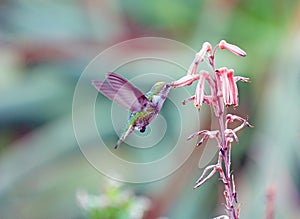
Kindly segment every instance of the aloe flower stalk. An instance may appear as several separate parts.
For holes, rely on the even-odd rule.
[[[234,70],[223,67],[216,69],[214,60],[217,49],[227,50],[238,56],[244,57],[246,56],[246,52],[234,45],[228,43],[224,40],[221,40],[219,44],[212,49],[212,46],[207,42],[204,43],[200,51],[196,54],[193,62],[188,70],[187,75],[172,83],[173,88],[183,87],[191,85],[194,81],[198,82],[196,86],[195,95],[192,96],[183,101],[184,104],[189,101],[193,101],[196,108],[199,109],[203,103],[207,104],[213,108],[214,113],[218,120],[219,126],[219,130],[201,130],[189,136],[188,140],[196,136],[201,136],[200,140],[196,146],[200,146],[208,139],[212,139],[216,140],[219,151],[218,159],[216,164],[210,165],[205,168],[202,174],[196,182],[194,189],[198,188],[210,179],[214,174],[219,174],[220,178],[224,185],[224,193],[226,211],[227,215],[222,215],[215,218],[222,218],[239,219],[240,205],[238,202],[234,176],[231,170],[231,153],[232,143],[239,141],[237,134],[244,126],[252,127],[249,123],[247,118],[245,119],[236,115],[226,114],[225,108],[230,106],[237,107],[238,105],[238,92],[237,83],[238,81],[249,82],[249,78],[233,75],[235,74]],[[203,60],[207,59],[212,69],[212,74],[203,70],[197,72],[199,63],[205,61]],[[207,82],[210,88],[210,94],[205,94],[204,89],[205,82]],[[241,123],[234,128],[230,128],[229,124],[235,122]]]

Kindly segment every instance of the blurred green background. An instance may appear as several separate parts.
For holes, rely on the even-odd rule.
[[[255,129],[244,129],[240,134],[240,143],[233,148],[233,169],[236,180],[239,200],[241,204],[241,218],[264,218],[268,192],[272,187],[275,192],[275,218],[299,218],[300,212],[300,127],[300,97],[300,2],[295,0],[247,0],[243,1],[231,0],[194,1],[172,0],[153,1],[116,0],[112,1],[98,0],[63,0],[59,1],[35,0],[1,0],[0,5],[0,201],[0,219],[25,218],[83,218],[84,214],[76,202],[76,192],[81,189],[99,195],[107,182],[106,178],[90,165],[81,152],[74,136],[72,125],[72,98],[77,81],[87,64],[103,50],[115,44],[132,38],[149,36],[164,37],[182,42],[196,50],[200,49],[203,42],[208,41],[214,45],[223,39],[238,45],[248,53],[247,58],[237,58],[233,55],[219,60],[219,64],[234,68],[237,74],[251,78],[251,84],[239,84],[240,94],[240,105],[233,113],[249,117]],[[202,149],[196,149],[186,163],[176,172],[167,178],[153,183],[141,184],[126,184],[124,187],[149,198],[152,204],[144,218],[156,218],[164,216],[172,219],[187,218],[211,218],[223,213],[222,185],[216,177],[199,189],[192,190],[195,181],[202,171],[197,166]],[[106,132],[108,136],[102,136],[115,142],[116,132]],[[132,48],[133,52],[142,48]]]

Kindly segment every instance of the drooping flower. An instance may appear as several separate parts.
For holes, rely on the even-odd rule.
[[[222,87],[218,87],[219,90],[222,90],[222,92],[224,103],[227,106],[233,105],[235,108],[238,104],[238,91],[236,81],[237,83],[237,81],[234,76],[234,70],[232,69],[228,69],[225,67],[218,69],[216,71],[217,78],[218,77],[221,84],[217,85]],[[244,81],[247,81],[246,78],[243,78]]]
[[[194,104],[197,109],[200,109],[201,106],[204,101],[204,87],[205,81],[210,79],[210,75],[209,73],[205,71],[201,71],[200,73],[200,77],[197,85],[195,93],[195,97]]]
[[[229,99],[228,101],[231,105],[236,106],[238,105],[238,90],[237,85],[234,79],[234,71],[233,69],[229,69],[227,73],[227,78],[230,92],[229,93]]]

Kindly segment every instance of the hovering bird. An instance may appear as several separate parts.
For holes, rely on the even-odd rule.
[[[147,126],[156,118],[162,107],[173,84],[164,82],[159,82],[155,83],[151,90],[144,95],[141,91],[125,79],[119,75],[112,72],[107,73],[107,77],[104,81],[96,80],[92,80],[92,85],[101,93],[108,98],[125,108],[131,111],[131,113],[125,126],[115,146],[116,150],[122,142],[134,131],[132,130],[137,130],[141,132],[145,132]]]

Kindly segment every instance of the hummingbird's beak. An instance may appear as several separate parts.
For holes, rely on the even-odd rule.
[[[176,81],[173,81],[169,83],[169,87],[170,86],[174,88],[178,87],[176,85]]]
[[[173,83],[166,83],[166,88],[167,88],[171,87]]]

